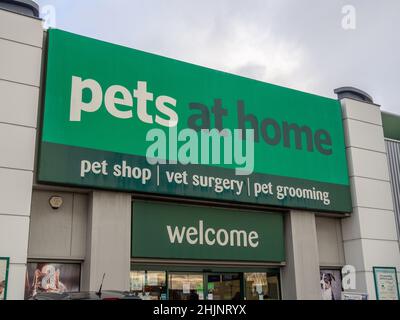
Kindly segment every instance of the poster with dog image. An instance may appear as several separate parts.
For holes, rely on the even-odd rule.
[[[341,272],[340,270],[330,269],[320,269],[320,281],[322,300],[341,300],[342,285]]]

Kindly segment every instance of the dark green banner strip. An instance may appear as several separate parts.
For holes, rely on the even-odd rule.
[[[301,208],[312,210],[331,212],[347,212],[351,204],[349,186],[256,173],[246,176],[238,176],[233,169],[218,168],[213,166],[172,164],[164,165],[150,165],[144,157],[96,150],[43,142],[41,148],[38,176],[40,182],[49,183],[136,192],[152,193],[157,194],[223,201],[249,203],[278,207]]]

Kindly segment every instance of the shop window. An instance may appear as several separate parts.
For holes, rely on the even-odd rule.
[[[204,300],[204,287],[203,285],[204,281],[202,273],[195,274],[177,273],[168,273],[169,298],[171,300]]]
[[[166,271],[130,271],[130,291],[135,293],[144,300],[167,300],[166,275]]]
[[[80,263],[67,263],[45,262],[28,262],[27,266],[25,290],[25,300],[35,296],[39,293],[52,293],[75,292],[80,292],[80,283],[81,267]]]
[[[251,300],[264,300],[281,299],[280,286],[279,270],[271,269],[265,272],[253,272],[249,273],[235,272],[213,272],[183,271],[145,271],[145,269],[132,270],[130,274],[130,290],[145,300],[240,300],[244,299]]]
[[[245,296],[246,300],[276,300],[280,299],[280,288],[279,273],[274,273],[259,272],[255,273],[244,273],[245,287]]]

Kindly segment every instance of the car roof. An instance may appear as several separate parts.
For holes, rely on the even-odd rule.
[[[76,292],[54,293],[39,293],[32,299],[37,300],[87,300],[122,299],[140,299],[135,295],[134,295],[129,292],[120,291],[114,290],[102,291],[101,296],[96,292]]]

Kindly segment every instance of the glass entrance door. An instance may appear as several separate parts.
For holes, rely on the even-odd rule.
[[[238,273],[214,273],[210,274],[206,274],[206,276],[207,300],[238,300],[242,299],[241,291],[242,283],[242,274]]]
[[[177,269],[172,271],[162,270],[162,267],[151,269],[160,271],[147,270],[146,266],[131,271],[131,291],[137,294],[144,299],[171,300],[258,300],[281,299],[280,278],[280,273],[279,269],[269,269],[252,272],[238,272],[219,270],[207,270],[200,271],[201,268],[185,271]]]
[[[170,272],[168,275],[168,299],[173,300],[239,300],[242,298],[241,291],[243,275],[240,273],[194,273]]]

